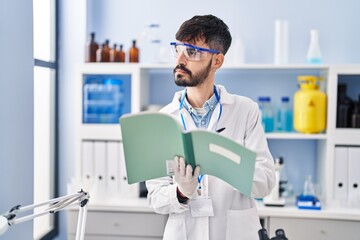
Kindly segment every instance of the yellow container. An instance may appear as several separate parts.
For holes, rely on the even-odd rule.
[[[301,89],[295,93],[294,100],[294,127],[298,132],[305,133],[319,133],[325,130],[326,124],[326,94],[319,90],[319,78],[315,76],[298,76],[298,82]]]

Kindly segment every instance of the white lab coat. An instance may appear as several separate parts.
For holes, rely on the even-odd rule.
[[[257,153],[251,198],[247,197],[223,181],[213,176],[208,176],[208,194],[213,203],[214,217],[201,217],[193,218],[190,213],[188,204],[179,204],[176,193],[176,183],[172,177],[168,177],[147,181],[146,184],[148,191],[148,201],[150,206],[156,212],[162,214],[170,214],[164,232],[164,240],[259,240],[258,231],[261,227],[254,198],[262,198],[269,194],[275,183],[275,174],[274,170],[273,159],[269,151],[259,115],[259,109],[257,103],[248,98],[228,93],[223,86],[217,86],[222,106],[222,114],[216,129],[225,128],[220,134],[227,136],[248,148],[253,150]],[[171,114],[178,118],[181,125],[181,119],[179,111],[179,101],[182,91],[176,93],[172,102],[160,111]],[[220,110],[219,104],[217,104],[210,121],[208,129],[214,131]],[[196,127],[190,115],[186,109],[182,108],[182,113],[185,119],[187,129],[194,129]]]

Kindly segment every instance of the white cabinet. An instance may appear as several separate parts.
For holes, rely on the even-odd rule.
[[[349,177],[349,170],[348,162],[345,157],[343,163],[338,163],[339,159],[336,159],[337,154],[337,150],[351,147],[351,149],[356,149],[360,147],[360,128],[337,128],[336,126],[338,85],[341,83],[347,83],[349,91],[353,92],[353,95],[359,96],[360,92],[360,66],[344,66],[334,66],[329,68],[328,83],[328,120],[326,146],[325,156],[322,156],[319,161],[323,162],[326,167],[322,174],[322,182],[326,190],[325,194],[328,207],[353,207],[360,208],[360,193],[350,199],[346,194],[346,190],[340,194],[346,195],[339,198],[338,185],[337,179],[338,181],[339,173],[341,175],[343,171],[347,171],[347,177]],[[356,205],[348,203],[350,202],[358,201]],[[356,154],[356,158],[360,160],[360,154]],[[337,167],[337,165],[342,164],[341,168]],[[348,166],[348,170],[345,170],[345,165]]]
[[[274,236],[276,229],[284,229],[287,238],[291,240],[302,240],[306,239],[327,240],[337,240],[341,239],[354,240],[358,240],[360,235],[360,221],[333,220],[319,219],[314,219],[283,217],[269,217],[269,225],[268,232],[272,236]]]
[[[141,240],[150,239],[154,240],[157,239],[162,239],[163,233],[167,219],[167,215],[159,215],[149,211],[144,211],[114,210],[101,210],[99,209],[95,210],[90,208],[87,213],[87,218],[85,230],[85,239],[107,240],[118,239],[125,239],[134,240],[143,239]],[[69,210],[67,215],[68,239],[75,239],[78,213],[78,210]]]

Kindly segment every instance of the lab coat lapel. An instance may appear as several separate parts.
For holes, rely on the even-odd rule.
[[[221,128],[220,121],[221,123],[221,117],[220,120],[219,117],[220,109],[220,104],[218,103],[215,108],[211,116],[211,118],[207,129],[210,131],[215,131],[216,123],[218,126],[216,127]],[[216,122],[218,122],[218,118],[219,120],[219,123]]]
[[[183,114],[186,127],[186,130],[196,129],[197,128],[189,112],[183,107],[180,111],[179,115],[181,113]],[[180,116],[179,116],[180,118],[182,117]]]

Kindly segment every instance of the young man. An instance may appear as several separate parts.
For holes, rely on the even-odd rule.
[[[175,156],[174,161],[175,176],[147,181],[149,203],[155,212],[169,215],[164,234],[164,239],[178,240],[240,240],[259,240],[258,231],[261,227],[254,198],[262,198],[269,194],[275,183],[275,176],[272,156],[269,151],[259,115],[259,109],[257,104],[248,98],[228,93],[223,86],[215,85],[215,73],[223,64],[225,55],[231,44],[231,35],[227,26],[221,19],[211,15],[196,16],[184,22],[176,34],[177,42],[170,43],[177,61],[174,70],[174,80],[177,85],[185,87],[184,91],[176,92],[172,102],[160,111],[171,114],[178,118],[186,130],[197,128],[205,128],[211,131],[215,131],[234,140],[257,153],[252,190],[252,197],[247,197],[223,181],[215,177],[206,175],[199,177],[200,165],[193,169],[190,165],[186,165],[182,156]]]

